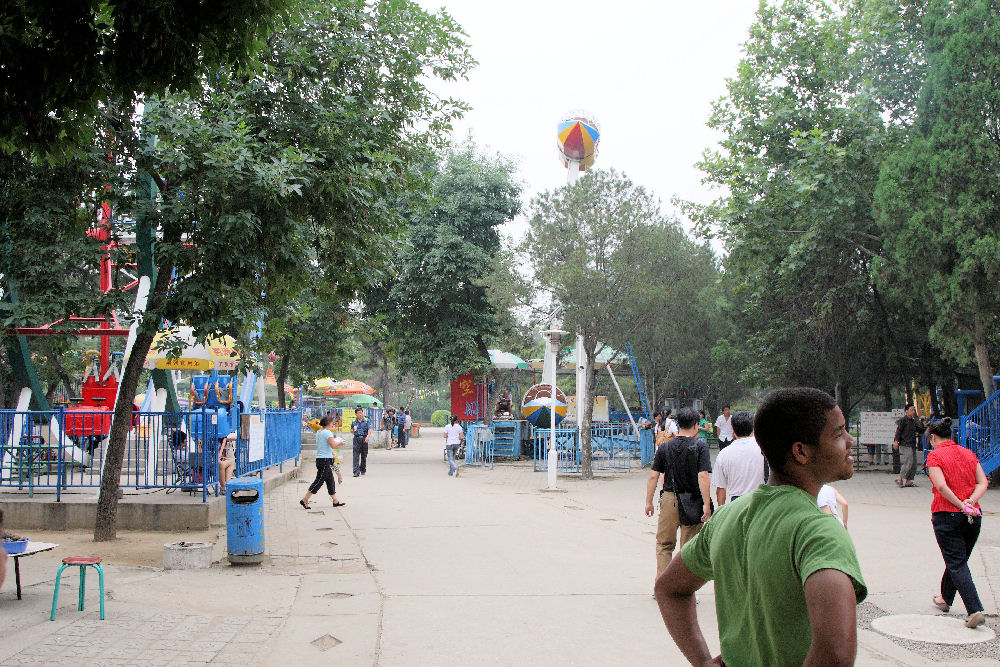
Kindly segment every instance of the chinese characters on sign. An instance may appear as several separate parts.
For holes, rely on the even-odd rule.
[[[476,421],[479,417],[479,405],[478,386],[471,373],[459,377],[451,383],[451,413],[458,416],[461,421]]]

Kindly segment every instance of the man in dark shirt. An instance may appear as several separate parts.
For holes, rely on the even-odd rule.
[[[907,403],[905,416],[898,423],[894,438],[893,449],[899,451],[901,462],[899,476],[896,482],[899,487],[915,487],[914,478],[916,467],[916,450],[917,440],[925,428],[923,423],[917,415],[914,405]]]
[[[710,497],[711,463],[708,445],[697,437],[699,414],[691,408],[683,408],[677,413],[678,435],[662,444],[656,449],[650,475],[647,481],[645,514],[653,517],[653,496],[661,474],[663,478],[656,541],[657,576],[665,570],[671,559],[675,547],[681,546],[696,535],[712,513]],[[700,493],[703,501],[703,515],[700,523],[688,526],[680,523],[677,493]],[[678,529],[680,530],[680,544],[676,544]]]
[[[354,422],[351,426],[351,430],[353,434],[353,472],[355,478],[365,474],[368,449],[369,435],[370,425],[365,419],[364,409],[358,407],[355,411],[356,418]]]

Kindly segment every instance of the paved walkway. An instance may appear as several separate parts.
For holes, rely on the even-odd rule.
[[[527,463],[505,464],[493,470],[464,469],[458,479],[447,477],[439,432],[427,430],[405,450],[373,450],[365,478],[346,477],[338,494],[348,505],[335,509],[320,494],[308,513],[296,504],[308,480],[289,483],[265,496],[268,561],[259,567],[234,567],[224,563],[225,529],[217,530],[216,563],[209,571],[165,571],[116,556],[114,546],[89,544],[82,533],[33,531],[32,538],[68,545],[52,554],[39,554],[24,562],[25,600],[15,601],[10,580],[0,595],[0,665],[55,664],[96,665],[216,664],[456,665],[479,664],[679,665],[684,662],[664,629],[650,594],[655,565],[653,541],[656,520],[642,515],[645,469],[588,481],[559,478],[566,494],[539,493],[546,480]],[[850,502],[849,523],[871,593],[859,613],[859,665],[999,665],[999,640],[973,646],[946,647],[893,640],[868,628],[871,619],[890,613],[936,614],[929,602],[943,568],[929,523],[930,490],[925,477],[917,489],[898,489],[885,473],[863,473],[837,486]],[[107,555],[107,621],[97,620],[96,581],[89,577],[86,611],[76,611],[76,579],[66,570],[56,623],[47,620],[55,571],[70,549]],[[1000,595],[1000,492],[990,491],[983,503],[989,511],[972,567],[994,630]],[[718,647],[711,585],[700,595],[699,616],[713,649]],[[206,537],[202,534],[135,533],[124,541],[162,543]],[[312,463],[306,462],[302,476],[312,478]]]

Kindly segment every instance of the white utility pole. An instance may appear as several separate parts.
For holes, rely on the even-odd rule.
[[[548,490],[557,490],[556,412],[557,404],[557,393],[556,380],[557,358],[561,337],[568,332],[558,329],[552,329],[541,332],[547,343],[543,364],[543,382],[549,384],[551,397],[550,412],[550,435],[547,453],[547,462]]]

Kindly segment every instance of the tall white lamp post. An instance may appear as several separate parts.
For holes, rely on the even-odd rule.
[[[552,329],[541,332],[547,343],[543,363],[543,381],[549,384],[551,397],[550,416],[550,435],[547,453],[547,462],[548,490],[556,490],[557,474],[556,425],[557,392],[556,383],[556,363],[561,337],[568,332],[558,329]]]

